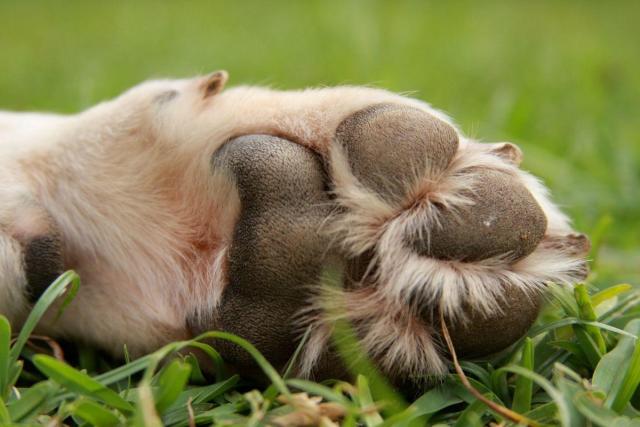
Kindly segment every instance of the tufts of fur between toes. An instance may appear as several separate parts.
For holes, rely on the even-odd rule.
[[[332,346],[334,327],[338,321],[347,321],[353,328],[365,353],[385,375],[392,379],[406,379],[416,383],[424,382],[431,378],[441,376],[447,372],[447,366],[433,326],[426,323],[406,306],[398,305],[373,289],[340,289],[327,284],[316,297],[313,304],[302,313],[303,324],[310,328],[310,335],[299,364],[299,374],[304,377],[327,378],[323,361],[327,356],[335,359],[336,355],[326,353],[335,351]]]
[[[585,277],[585,245],[580,238],[573,237],[567,219],[549,200],[546,190],[536,179],[517,168],[521,155],[520,150],[504,143],[494,146],[462,140],[448,162],[418,162],[406,160],[408,173],[401,174],[402,185],[384,183],[384,177],[365,178],[352,158],[354,147],[341,139],[359,133],[339,128],[336,143],[331,146],[327,162],[335,200],[339,207],[326,225],[334,245],[341,249],[346,259],[360,260],[360,277],[347,282],[345,289],[332,291],[314,300],[315,311],[306,318],[312,326],[312,334],[303,358],[302,372],[309,375],[328,342],[334,322],[338,319],[350,320],[369,354],[388,375],[419,377],[440,375],[446,371],[446,358],[441,349],[437,311],[442,308],[449,322],[454,344],[463,357],[484,356],[504,349],[521,337],[537,317],[541,294],[548,283],[572,284]],[[484,235],[474,216],[501,204],[510,217]],[[476,233],[476,248],[463,238]],[[355,122],[360,127],[368,119],[358,116]],[[412,131],[422,126],[404,126]],[[423,116],[422,120],[432,121],[436,118]],[[484,339],[493,333],[495,339]],[[499,324],[502,332],[495,334]]]

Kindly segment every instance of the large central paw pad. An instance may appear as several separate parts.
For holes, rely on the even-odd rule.
[[[214,326],[246,338],[278,365],[284,364],[295,350],[297,329],[292,318],[309,298],[311,286],[315,284],[321,270],[329,241],[320,232],[322,222],[327,218],[332,207],[326,189],[326,178],[319,158],[311,151],[297,144],[269,135],[250,135],[230,140],[213,156],[212,165],[216,173],[225,173],[238,192],[241,208],[233,235],[233,241],[228,253],[227,284]],[[220,342],[215,344],[228,361],[241,366],[251,365],[252,359],[244,350],[225,342]],[[212,325],[196,325],[196,332],[210,329]]]

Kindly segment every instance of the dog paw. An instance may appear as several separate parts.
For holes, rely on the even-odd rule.
[[[226,263],[226,286],[214,319],[205,321],[195,315],[189,322],[194,333],[219,327],[252,341],[276,366],[282,366],[294,351],[302,324],[311,326],[311,335],[301,361],[299,374],[323,378],[347,371],[331,347],[330,338],[337,320],[347,320],[354,328],[367,354],[392,378],[418,378],[446,373],[446,356],[440,334],[439,313],[442,309],[456,349],[462,357],[479,357],[497,352],[516,342],[534,322],[540,306],[541,292],[548,282],[570,283],[583,274],[585,237],[556,237],[568,227],[563,215],[550,203],[541,184],[517,168],[523,153],[511,144],[480,144],[462,139],[452,125],[418,108],[392,104],[376,104],[346,117],[336,129],[334,142],[324,158],[295,143],[268,135],[249,135],[231,140],[213,155],[214,174],[224,175],[240,202]],[[343,288],[318,291],[321,272],[330,254],[344,261]],[[246,370],[252,359],[233,344],[215,342],[225,358]]]
[[[569,229],[566,220],[548,199],[546,192],[536,180],[518,168],[523,153],[513,144],[481,144],[461,138],[454,127],[434,115],[417,108],[391,104],[380,104],[361,110],[346,118],[339,126],[327,162],[335,200],[340,209],[328,226],[347,263],[344,289],[317,300],[312,348],[307,352],[303,371],[310,372],[337,318],[343,318],[353,323],[367,353],[391,376],[441,374],[446,366],[440,334],[439,311],[443,310],[456,350],[464,357],[484,356],[500,351],[517,341],[536,319],[540,305],[540,295],[548,282],[573,283],[584,274],[584,251],[566,249],[584,246],[581,239],[558,239],[553,237],[558,230]]]

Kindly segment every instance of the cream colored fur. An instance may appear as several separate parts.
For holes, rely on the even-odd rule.
[[[422,104],[382,90],[352,87],[283,92],[253,87],[238,87],[207,96],[206,87],[212,76],[190,79],[145,82],[111,101],[105,102],[77,115],[61,116],[27,113],[0,112],[0,229],[2,236],[0,252],[6,253],[0,273],[0,312],[17,321],[26,309],[20,290],[25,279],[16,276],[21,259],[11,238],[13,224],[27,212],[22,199],[34,198],[50,215],[64,237],[65,265],[80,272],[83,284],[74,302],[55,325],[44,323],[44,332],[95,342],[118,354],[125,343],[134,354],[145,352],[173,339],[186,338],[185,312],[197,312],[205,316],[214,313],[225,283],[221,266],[239,208],[237,196],[221,176],[212,175],[209,161],[212,153],[231,137],[252,132],[280,135],[321,152],[327,150],[336,127],[345,116],[372,103],[387,102]]]
[[[414,106],[448,121],[447,117],[419,101],[381,90],[358,87],[343,87],[284,92],[255,87],[239,87],[222,91],[227,75],[219,73],[193,79],[152,81],[140,85],[114,99],[72,116],[0,112],[0,312],[19,325],[28,309],[22,293],[25,283],[18,237],[37,234],[49,215],[64,238],[65,265],[80,272],[83,284],[76,298],[57,322],[47,319],[41,329],[47,333],[95,343],[119,355],[125,343],[136,356],[172,340],[190,337],[185,322],[187,312],[203,317],[213,316],[225,287],[224,262],[240,207],[236,190],[223,174],[211,173],[210,155],[233,136],[260,133],[281,136],[310,148],[329,159],[338,202],[346,211],[328,219],[325,226],[345,252],[356,255],[372,249],[380,266],[376,279],[380,287],[366,298],[346,291],[333,299],[354,308],[346,317],[359,322],[366,349],[388,370],[418,374],[443,372],[444,365],[427,326],[415,322],[413,300],[444,305],[449,316],[457,316],[464,300],[486,310],[496,309],[500,296],[499,280],[506,280],[524,288],[536,289],[548,281],[571,281],[578,259],[544,247],[511,266],[498,259],[467,265],[425,259],[408,251],[399,239],[425,222],[438,222],[433,210],[412,211],[391,205],[364,188],[350,172],[344,155],[333,141],[336,128],[348,115],[372,104],[391,102]],[[462,138],[459,153],[446,173],[436,176],[429,171],[415,171],[416,194],[423,190],[419,186],[430,185],[430,198],[454,208],[467,202],[460,191],[473,186],[473,176],[459,173],[464,166],[475,165],[504,170],[525,183],[543,207],[549,221],[548,234],[571,233],[566,217],[550,202],[543,186],[534,178],[492,154],[488,146]],[[307,374],[326,345],[332,316],[321,316],[317,321],[303,364]]]

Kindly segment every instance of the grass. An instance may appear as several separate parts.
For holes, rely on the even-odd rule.
[[[577,225],[594,241],[593,270],[588,286],[572,294],[561,290],[523,342],[491,361],[461,363],[472,384],[489,398],[541,424],[584,425],[637,425],[640,349],[632,336],[640,333],[637,287],[616,285],[623,283],[640,284],[640,57],[638,53],[640,3],[634,1],[444,2],[410,1],[285,1],[91,2],[75,0],[64,2],[1,0],[0,5],[0,109],[75,111],[88,107],[152,76],[189,76],[221,68],[229,69],[232,84],[253,83],[292,89],[309,85],[372,84],[417,96],[450,113],[466,133],[490,141],[514,141],[525,153],[524,167],[542,177]],[[314,414],[340,412],[345,425],[416,425],[441,423],[466,426],[502,421],[467,391],[455,374],[413,402],[404,403],[379,387],[375,378],[361,376],[355,384],[315,384],[271,374],[272,387],[256,391],[243,380],[220,372],[215,383],[204,383],[195,359],[180,355],[171,363],[158,365],[160,358],[187,344],[175,343],[153,355],[122,365],[83,345],[64,349],[72,368],[42,354],[52,352],[23,345],[30,327],[13,343],[7,323],[0,320],[0,423],[58,421],[104,425],[116,423],[186,425],[191,421],[255,425],[305,406]],[[294,393],[301,391],[325,398],[321,404]],[[61,288],[71,285],[71,274],[57,284]],[[217,364],[216,351],[201,344]],[[379,402],[402,402],[381,408]]]
[[[556,286],[551,288],[552,299],[528,334],[510,349],[488,360],[455,362],[458,374],[449,374],[438,384],[410,403],[362,362],[354,364],[354,371],[369,372],[368,376],[358,375],[355,384],[338,381],[319,383],[290,378],[276,371],[249,342],[225,332],[210,332],[189,341],[172,343],[151,354],[119,366],[91,349],[78,348],[72,365],[63,362],[56,342],[48,341],[52,351],[26,347],[30,335],[46,308],[62,295],[72,298],[79,285],[79,277],[68,271],[54,283],[39,300],[16,339],[12,340],[9,322],[0,315],[0,424],[48,424],[170,426],[211,425],[315,425],[330,426],[335,421],[347,426],[419,426],[426,425],[482,426],[492,422],[516,426],[512,419],[530,426],[640,426],[640,339],[640,292],[629,285],[614,286],[590,295],[584,283],[572,289]],[[205,342],[212,338],[229,340],[245,349],[262,369],[271,385],[259,391],[237,376],[219,369],[214,380],[206,380],[191,349],[203,351],[217,366],[221,366],[218,353]],[[350,336],[342,331],[341,342]]]

